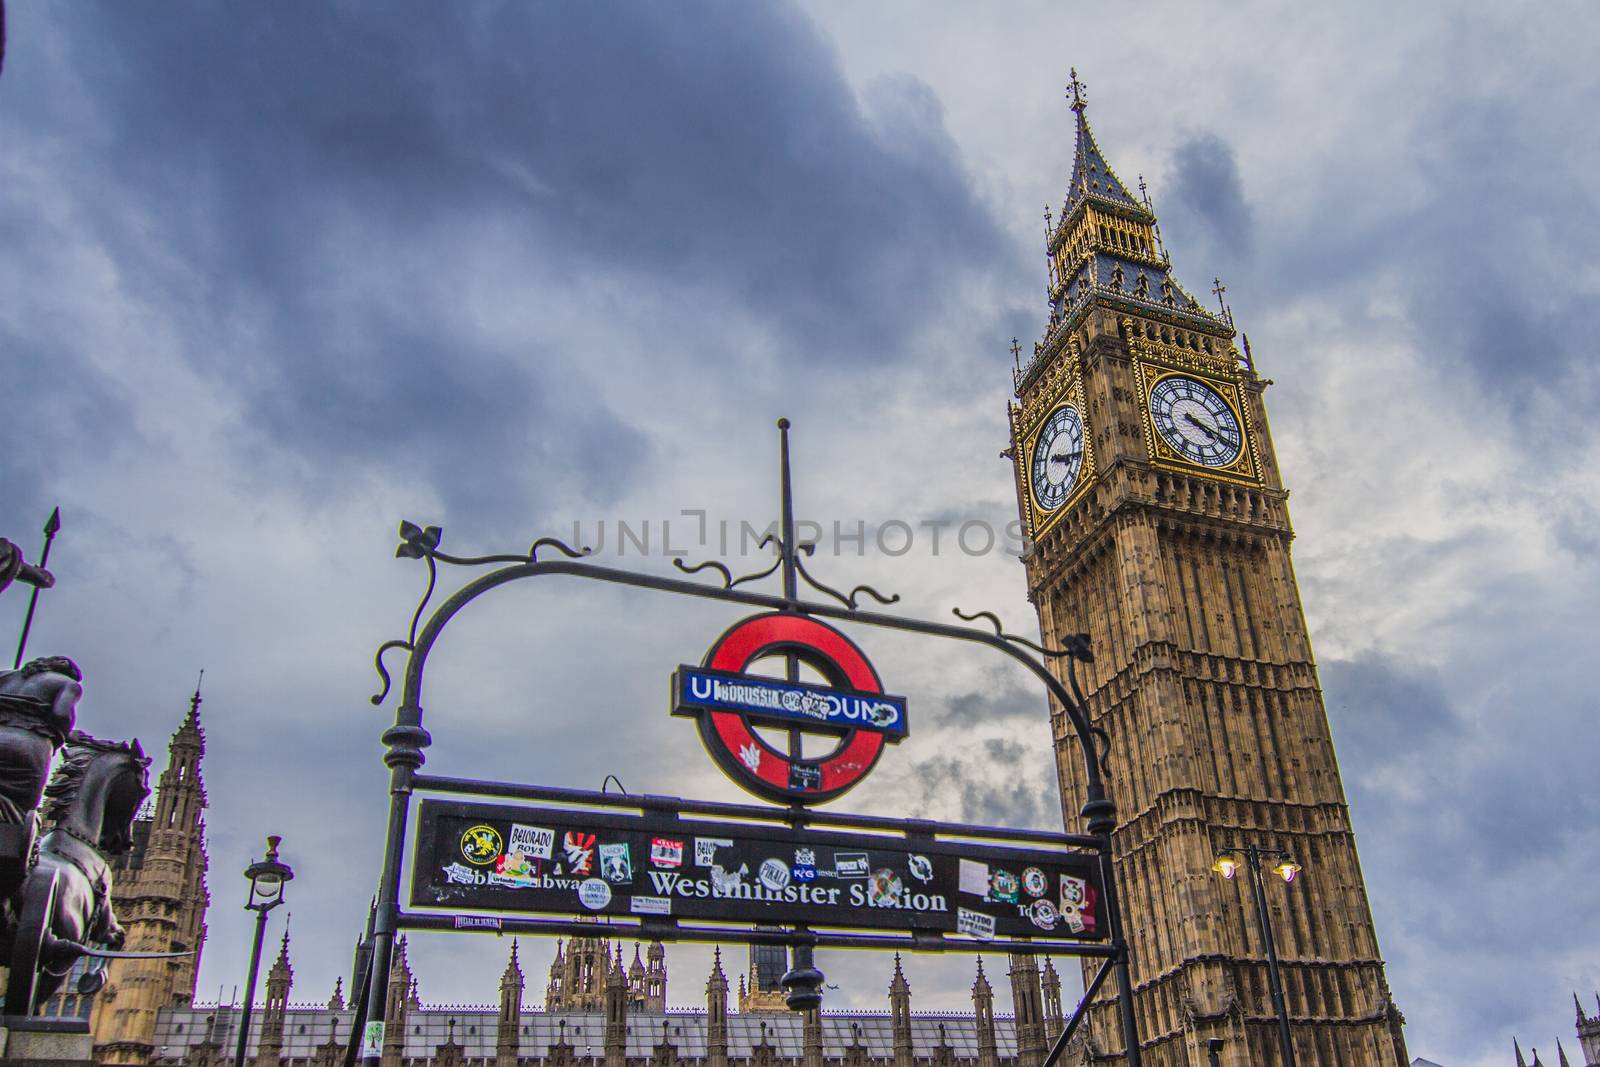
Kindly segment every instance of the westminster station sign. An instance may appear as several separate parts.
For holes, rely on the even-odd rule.
[[[832,928],[939,932],[976,938],[1066,936],[1089,941],[1104,937],[1097,909],[1101,892],[1094,855],[1079,852],[765,825],[428,799],[421,804],[411,899],[412,906],[501,913],[549,913],[721,920],[768,924],[801,922]]]

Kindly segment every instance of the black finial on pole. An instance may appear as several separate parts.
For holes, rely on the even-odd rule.
[[[789,436],[790,421],[785,417],[780,417],[777,423],[780,433],[780,453],[781,529],[779,547],[782,560],[783,585],[785,598],[791,601],[798,599],[795,533],[790,469]]]
[[[1070,69],[1070,81],[1069,85],[1072,101],[1071,109],[1081,116],[1086,107],[1085,91],[1087,87],[1085,83],[1081,82],[1074,67]]]
[[[14,659],[13,669],[20,668],[38,601],[40,586],[35,585],[31,594]],[[44,539],[40,557],[37,567],[40,572],[45,572],[52,541],[61,528],[60,509],[55,507],[43,528]]]

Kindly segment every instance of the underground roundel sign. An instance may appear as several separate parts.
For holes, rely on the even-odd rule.
[[[699,667],[683,666],[673,676],[673,712],[696,718],[703,743],[723,771],[744,788],[767,800],[812,803],[836,798],[860,782],[872,769],[887,743],[896,743],[908,734],[905,699],[883,693],[879,676],[862,651],[841,632],[808,616],[781,612],[750,617],[732,626],[710,648]],[[828,683],[821,685],[745,673],[753,662],[769,657],[790,657],[815,669]],[[837,739],[832,752],[806,756],[795,747],[778,747],[757,732],[757,726],[788,732],[791,739],[807,733]]]

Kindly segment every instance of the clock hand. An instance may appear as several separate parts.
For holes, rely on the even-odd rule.
[[[1184,419],[1207,435],[1210,439],[1214,441],[1218,440],[1218,435],[1215,429],[1210,427],[1196,419],[1192,413],[1184,412]]]
[[[1056,454],[1049,457],[1051,461],[1064,464],[1069,462],[1074,458],[1083,454],[1081,449],[1065,454]]]

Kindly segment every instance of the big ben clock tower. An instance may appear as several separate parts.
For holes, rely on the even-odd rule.
[[[1077,152],[1062,212],[1049,231],[1050,314],[1044,337],[1017,375],[1010,424],[1020,510],[1030,541],[1026,576],[1046,643],[1068,634],[1088,633],[1097,659],[1087,666],[1089,718],[1111,738],[1110,786],[1121,821],[1114,835],[1117,877],[1126,911],[1144,1064],[1162,1067],[1204,1067],[1215,1041],[1226,1067],[1283,1063],[1266,949],[1248,871],[1230,882],[1213,871],[1219,849],[1252,845],[1290,853],[1303,869],[1291,884],[1272,878],[1264,892],[1281,968],[1290,1035],[1299,1065],[1405,1067],[1400,1014],[1389,995],[1290,557],[1292,530],[1262,400],[1267,383],[1235,346],[1231,320],[1205,310],[1174,278],[1148,198],[1135,198],[1108,165],[1086,122],[1083,88],[1074,71],[1071,94]],[[1112,1002],[1103,994],[1069,1063],[1120,1063],[1123,1045]],[[1073,816],[1084,795],[1069,724],[1056,708],[1053,721],[1064,806]]]

